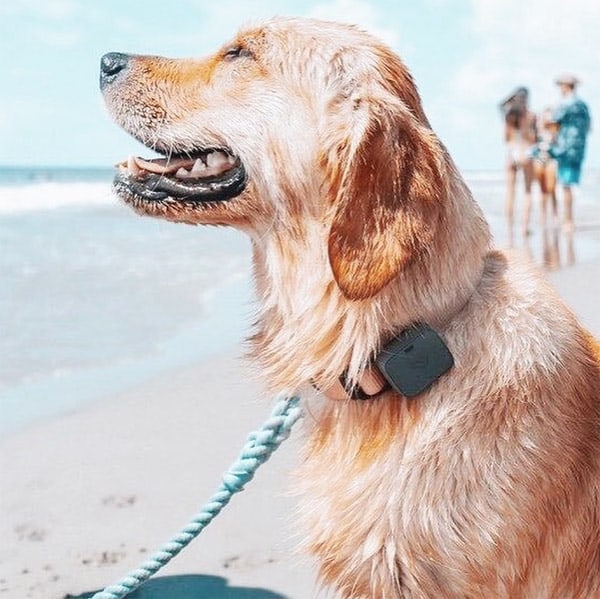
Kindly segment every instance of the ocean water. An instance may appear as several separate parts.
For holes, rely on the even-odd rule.
[[[201,228],[137,217],[132,211],[118,203],[109,191],[113,171],[21,171],[17,177],[14,170],[0,174],[0,435],[37,419],[78,407],[81,403],[110,394],[169,368],[190,363],[211,353],[221,351],[243,338],[243,330],[252,316],[252,295],[248,279],[250,268],[250,244],[244,235],[229,229]]]
[[[110,191],[111,169],[0,169],[0,435],[5,435],[36,420],[70,410],[131,386],[149,377],[223,350],[242,340],[253,317],[253,298],[250,280],[250,244],[243,234],[224,228],[195,227],[139,217],[116,201]],[[504,182],[502,172],[466,173],[472,192],[483,207],[499,245],[507,245],[503,215]],[[572,244],[556,236],[553,268],[579,261],[600,259],[598,237],[576,233]],[[584,226],[600,225],[600,173],[590,173],[575,198]],[[525,247],[541,263],[548,260],[548,240],[535,228]]]

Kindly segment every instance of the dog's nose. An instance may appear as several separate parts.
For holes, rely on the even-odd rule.
[[[129,55],[117,52],[111,52],[102,56],[100,68],[100,87],[103,88],[108,84],[112,83],[117,77],[127,66],[130,59]]]

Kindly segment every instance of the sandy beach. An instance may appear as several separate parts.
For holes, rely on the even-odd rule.
[[[0,535],[3,541],[0,551],[0,596],[15,599],[57,599],[65,597],[87,597],[136,567],[184,524],[217,489],[221,473],[234,461],[249,432],[259,427],[270,411],[271,400],[251,377],[241,357],[241,349],[234,350],[160,375],[132,389],[31,426],[4,439],[0,445],[2,481]],[[157,578],[145,584],[132,598],[181,599],[195,597],[218,599],[303,599],[317,595],[312,564],[294,553],[293,511],[294,499],[287,494],[288,478],[293,470],[301,435],[301,424],[241,494],[237,496],[204,533],[166,567]],[[600,314],[596,308],[600,290],[600,261],[587,261],[550,272],[549,277],[589,330],[600,337]],[[576,235],[599,235],[594,229]]]
[[[14,598],[59,598],[98,590],[137,566],[183,525],[216,490],[222,473],[235,459],[249,432],[259,427],[269,413],[270,402],[256,384],[250,384],[239,359],[226,354],[149,382],[131,391],[9,437],[0,448],[3,486],[0,529],[4,542],[0,551],[0,596]],[[194,543],[161,572],[161,577],[170,577],[173,585],[164,586],[165,580],[148,583],[136,597],[206,597],[240,599],[304,598],[313,595],[312,569],[293,556],[290,521],[294,500],[286,496],[286,479],[295,461],[294,438],[288,440],[248,485]]]

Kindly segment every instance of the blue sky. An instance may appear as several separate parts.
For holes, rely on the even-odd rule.
[[[104,109],[97,86],[99,58],[110,50],[171,56],[201,56],[211,52],[232,36],[240,25],[276,14],[312,16],[355,23],[384,39],[401,55],[416,79],[431,123],[463,170],[501,168],[503,164],[502,124],[496,104],[518,84],[530,87],[532,108],[540,110],[559,101],[553,78],[563,71],[575,72],[583,82],[579,93],[590,105],[593,121],[600,118],[600,2],[596,0],[365,0],[300,1],[164,0],[13,0],[0,6],[0,63],[3,73],[0,85],[0,165],[110,166],[130,153],[144,154],[144,150],[111,123]],[[600,135],[593,130],[588,149],[587,168],[600,168]]]

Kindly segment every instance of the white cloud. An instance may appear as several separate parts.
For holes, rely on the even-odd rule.
[[[81,3],[74,0],[21,0],[18,2],[5,2],[0,9],[0,14],[14,16],[26,16],[57,21],[73,17],[81,10]]]
[[[234,36],[241,27],[272,17],[277,14],[295,14],[288,9],[296,3],[285,2],[279,3],[276,10],[270,0],[250,0],[244,3],[237,0],[221,0],[217,2],[207,2],[203,0],[186,0],[190,15],[193,15],[193,21],[198,23],[198,27],[190,33],[189,28],[183,28],[183,31],[161,34],[161,40],[183,48],[187,47],[189,52],[197,48],[202,52],[213,51],[229,38]],[[202,35],[200,37],[197,31],[201,31]]]
[[[490,126],[491,119],[497,115],[497,103],[517,86],[524,85],[529,88],[532,108],[538,111],[549,105],[555,104],[559,99],[556,87],[553,83],[554,77],[564,71],[573,72],[582,79],[581,95],[590,105],[592,116],[600,114],[600,80],[597,76],[600,41],[600,3],[595,0],[528,0],[473,0],[470,27],[475,40],[471,54],[452,76],[449,92],[450,101],[458,107],[454,125],[469,123],[473,129],[480,127],[482,137],[497,135],[498,161],[502,151],[499,118],[497,128]],[[591,136],[588,154],[589,161],[600,166],[600,142]],[[487,138],[487,145],[493,147],[492,139]]]
[[[74,0],[22,0],[18,2],[6,2],[0,8],[0,18],[18,23],[19,35],[29,40],[36,40],[47,46],[54,47],[69,47],[78,44],[83,38],[84,24],[86,20],[93,21],[96,10],[92,3],[87,4]]]
[[[377,7],[377,3],[366,0],[335,0],[324,2],[286,0],[274,6],[270,0],[253,0],[242,3],[237,0],[222,0],[217,3],[207,3],[202,0],[187,0],[187,5],[196,18],[203,18],[211,27],[203,27],[202,48],[211,49],[222,43],[229,37],[233,36],[241,26],[251,24],[277,15],[292,16],[303,16],[321,19],[338,21],[355,24],[380,38],[394,48],[398,45],[398,29],[384,27],[385,15]],[[200,45],[196,34],[178,32],[172,36],[164,33],[161,37],[163,41],[178,41],[179,45],[194,49]]]
[[[373,2],[358,0],[334,0],[331,2],[323,3],[317,5],[308,12],[307,16],[327,20],[340,21],[357,25],[375,35],[386,42],[390,46],[394,47],[398,45],[398,35],[395,29],[387,28],[381,25],[382,19]]]
[[[598,60],[596,50],[600,45],[600,3],[583,0],[573,0],[569,3],[559,0],[531,0],[526,5],[520,0],[479,0],[473,3],[473,30],[478,37],[477,50],[455,75],[455,91],[466,101],[499,99],[517,85],[526,85],[531,87],[534,102],[536,93],[554,96],[553,78],[560,72],[567,70],[575,72],[593,84],[592,73],[596,72]],[[539,98],[540,104],[553,98]]]
[[[61,28],[44,27],[40,27],[35,30],[36,37],[44,44],[55,47],[70,47],[79,43],[82,39],[82,35],[80,30],[73,28],[59,27]]]

